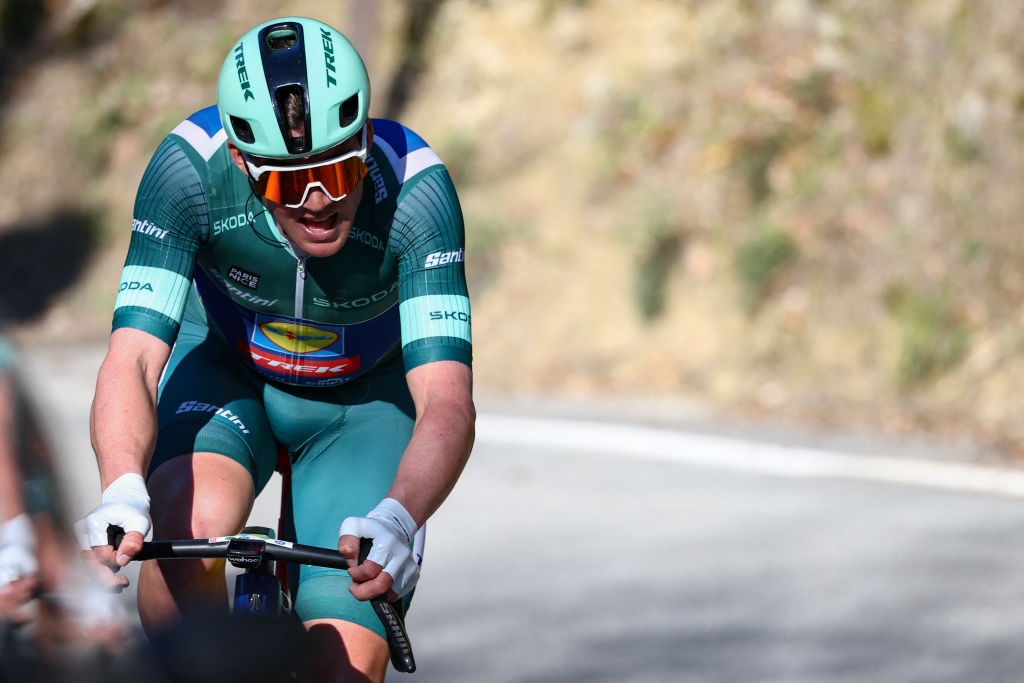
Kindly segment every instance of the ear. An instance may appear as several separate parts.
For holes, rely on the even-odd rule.
[[[225,142],[226,144],[232,159],[235,164],[242,172],[248,176],[248,171],[241,150],[229,140]]]
[[[366,123],[367,129],[367,148],[368,150],[373,146],[374,131],[372,121],[368,118]]]

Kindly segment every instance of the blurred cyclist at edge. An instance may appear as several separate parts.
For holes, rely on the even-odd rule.
[[[313,19],[292,17],[265,22],[246,33],[228,53],[218,80],[217,106],[201,110],[177,126],[158,147],[140,183],[107,355],[100,369],[92,412],[92,437],[103,487],[100,506],[79,523],[80,536],[109,566],[123,566],[137,553],[152,520],[154,538],[214,537],[238,532],[275,468],[278,443],[290,454],[296,542],[338,548],[350,562],[350,573],[302,566],[293,595],[295,610],[312,633],[321,635],[332,679],[383,680],[388,660],[386,641],[368,598],[408,599],[419,575],[423,525],[448,496],[469,457],[474,436],[469,300],[464,275],[464,227],[456,191],[441,160],[418,135],[397,122],[369,118],[370,86],[363,62],[351,43],[337,30]],[[175,620],[191,605],[227,600],[222,562],[144,562],[138,587],[140,616],[150,632]],[[106,539],[108,523],[128,531],[116,555]],[[368,559],[358,566],[358,536],[374,540]]]
[[[101,660],[111,665],[126,652],[126,623],[104,584],[103,576],[82,565],[72,537],[65,497],[55,451],[42,417],[53,417],[52,411],[42,410],[33,398],[19,366],[20,352],[0,333],[0,641],[0,681],[66,680],[69,674],[80,680],[91,680],[92,664]]]
[[[14,356],[11,347],[0,336],[0,619],[18,619],[19,608],[32,598],[38,586],[38,564],[36,554],[36,536],[26,499],[25,445],[19,394],[13,373]]]

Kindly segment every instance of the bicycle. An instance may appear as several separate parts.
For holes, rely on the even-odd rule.
[[[234,598],[231,605],[231,613],[274,617],[291,614],[291,604],[282,574],[277,572],[277,563],[293,563],[347,570],[347,560],[336,550],[299,544],[276,539],[272,530],[265,527],[247,527],[238,534],[223,537],[145,542],[135,560],[198,559],[210,558],[227,560],[234,567],[243,570],[236,577]],[[391,603],[376,597],[370,602],[385,630],[391,664],[398,672],[413,673],[416,669],[415,660],[404,622],[404,612],[401,601]],[[123,529],[111,526],[107,528],[110,543],[116,550],[124,534]],[[360,563],[370,551],[371,540],[361,539]]]

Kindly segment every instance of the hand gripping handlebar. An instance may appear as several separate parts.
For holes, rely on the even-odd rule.
[[[260,535],[243,533],[228,537],[144,542],[135,560],[164,559],[194,559],[209,558],[226,559],[234,566],[244,569],[258,566],[268,559],[344,570],[348,570],[347,559],[335,550],[286,542]],[[415,660],[404,622],[404,609],[402,601],[389,602],[380,597],[369,601],[385,630],[392,666],[399,672],[411,673],[416,670]],[[115,550],[120,544],[125,532],[119,527],[109,526],[108,539]],[[372,544],[369,539],[361,539],[359,562],[364,562]]]

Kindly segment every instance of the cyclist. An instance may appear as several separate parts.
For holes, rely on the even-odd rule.
[[[18,353],[0,332],[0,681],[35,679],[71,657],[112,654],[115,642],[119,653],[124,651],[124,622],[104,585],[80,562],[70,533],[54,451],[18,368]]]
[[[464,276],[464,226],[456,192],[440,159],[420,137],[397,122],[369,118],[370,86],[364,65],[350,42],[334,28],[309,18],[291,17],[265,22],[246,33],[228,53],[218,80],[217,106],[199,111],[177,126],[158,147],[141,181],[107,354],[99,372],[92,414],[92,437],[103,487],[101,504],[79,524],[81,537],[109,566],[123,566],[136,554],[152,520],[154,538],[223,536],[243,527],[254,499],[274,471],[278,443],[287,448],[292,466],[293,519],[298,543],[336,546],[349,559],[350,573],[301,567],[294,593],[295,610],[313,634],[320,634],[338,670],[382,680],[389,659],[382,629],[367,599],[408,597],[417,581],[422,526],[453,488],[470,454],[474,432],[469,301]],[[226,598],[222,567],[205,560],[143,564],[138,586],[140,614],[147,631],[175,621],[189,605]],[[128,531],[116,555],[105,539],[108,523]],[[357,565],[358,537],[373,538],[368,560]]]
[[[26,503],[23,432],[18,414],[20,401],[12,371],[14,358],[10,345],[0,336],[0,621],[17,618],[19,610],[32,596],[38,584],[38,564],[36,554],[36,536]]]

